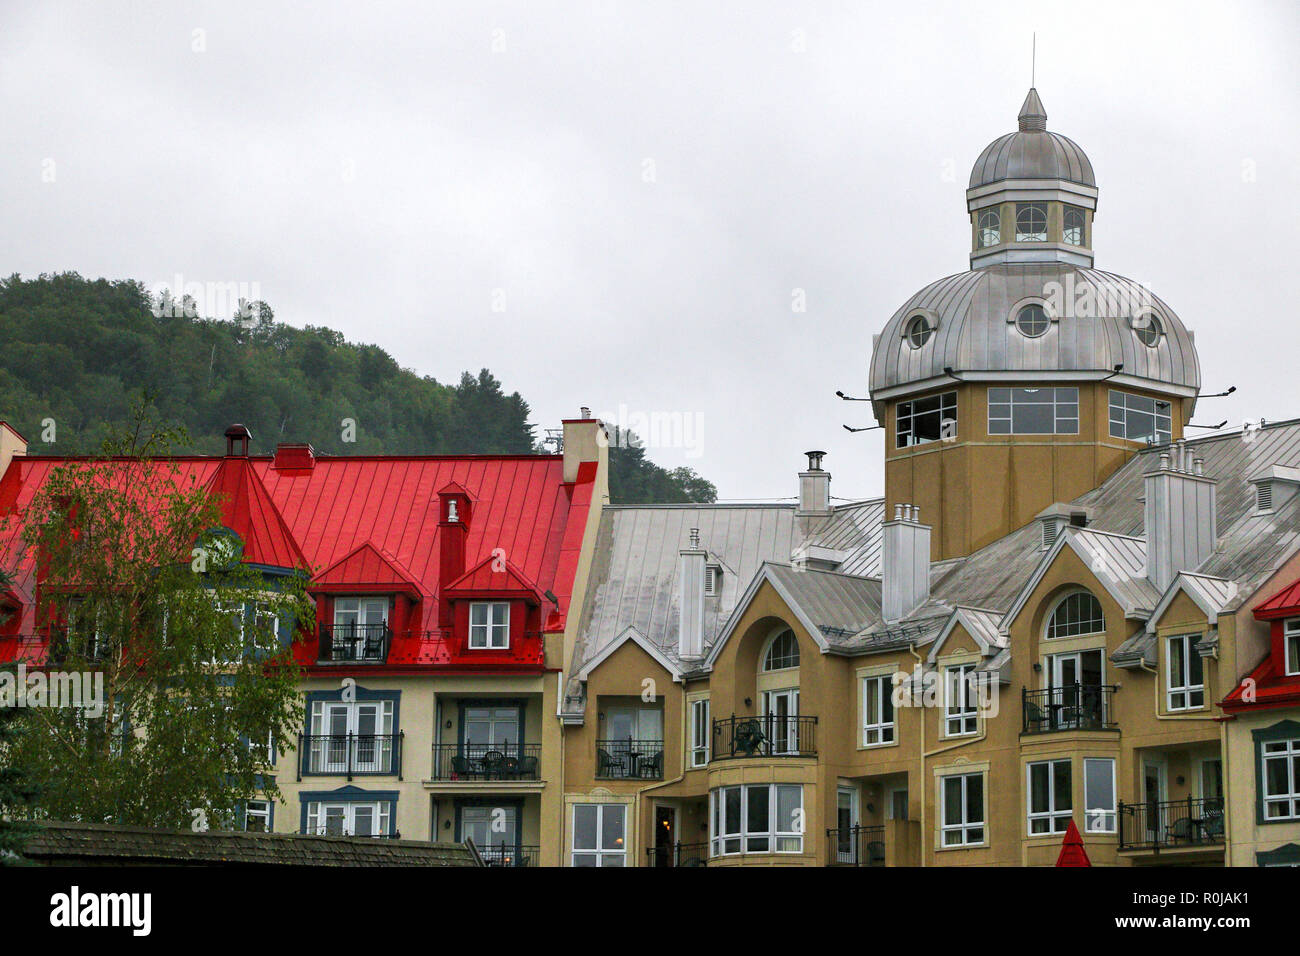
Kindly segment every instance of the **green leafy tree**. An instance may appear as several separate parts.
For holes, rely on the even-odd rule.
[[[609,462],[611,498],[612,503],[707,503],[716,501],[717,495],[716,487],[687,467],[680,467],[668,472],[647,459],[643,442],[634,432],[622,430],[617,426],[607,426],[609,431]]]
[[[290,644],[293,634],[313,626],[313,608],[298,574],[271,578],[240,562],[237,539],[221,526],[220,506],[185,467],[166,456],[185,433],[156,428],[152,413],[141,403],[129,428],[111,431],[101,456],[67,463],[52,470],[25,517],[22,541],[39,566],[38,629],[50,628],[49,669],[62,674],[87,674],[100,683],[75,707],[27,706],[9,746],[15,765],[39,790],[38,813],[48,818],[167,827],[231,826],[240,803],[259,795],[279,796],[267,755],[288,752],[303,714]]]
[[[21,862],[21,850],[35,828],[28,820],[37,792],[18,765],[14,762],[13,743],[18,727],[19,712],[15,702],[0,702],[0,866],[17,864]],[[12,584],[11,574],[0,568],[0,589],[7,588]],[[16,678],[16,668],[12,665],[0,667],[0,673],[8,674],[10,681]]]

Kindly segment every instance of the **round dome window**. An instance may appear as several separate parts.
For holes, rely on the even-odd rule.
[[[1042,336],[1050,326],[1050,321],[1042,305],[1032,304],[1022,308],[1017,315],[1016,324],[1018,331],[1027,337],[1034,338]]]
[[[1160,320],[1154,313],[1144,313],[1134,318],[1132,322],[1133,330],[1140,341],[1145,345],[1151,348],[1158,346],[1163,330]]]
[[[926,316],[922,315],[916,315],[909,320],[906,330],[906,338],[912,348],[918,349],[925,345],[932,335],[934,330]]]

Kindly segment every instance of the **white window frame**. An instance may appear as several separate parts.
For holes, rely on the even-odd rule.
[[[864,676],[860,681],[861,747],[875,747],[893,744],[896,739],[896,723],[897,715],[893,705],[892,695],[893,683],[891,675]],[[870,706],[871,700],[868,690],[870,684],[876,684],[875,707]],[[887,720],[884,712],[888,704],[889,716]]]
[[[1293,738],[1277,741],[1264,741],[1261,747],[1261,778],[1259,782],[1264,822],[1272,822],[1291,820],[1300,820],[1300,773],[1297,769],[1297,764],[1300,760],[1300,739]],[[1274,793],[1269,790],[1270,777],[1268,771],[1270,761],[1281,761],[1286,771],[1287,791]],[[1270,815],[1270,806],[1280,806],[1287,812],[1277,815]]]
[[[625,867],[627,858],[627,805],[620,803],[580,803],[573,805],[570,819],[573,844],[571,848],[570,865],[574,867],[581,866],[575,861],[580,857],[594,857],[593,867]],[[577,821],[578,811],[584,808],[594,808],[596,812],[595,831],[595,845],[591,847],[581,847],[577,845],[578,834]],[[621,845],[610,847],[603,846],[606,813],[617,813],[621,822]]]
[[[313,700],[309,717],[310,741],[308,757],[309,772],[314,775],[338,775],[346,773],[350,764],[353,773],[388,775],[396,772],[394,701],[390,699],[345,702],[337,700]],[[359,739],[360,711],[371,707],[375,707],[375,730],[370,760],[362,760],[363,752]],[[342,735],[330,733],[330,716],[337,710],[345,710],[345,731]],[[348,752],[350,747],[357,750],[350,761]]]
[[[1113,834],[1117,832],[1117,785],[1116,762],[1114,758],[1103,758],[1085,757],[1083,761],[1084,767],[1083,788],[1084,804],[1085,833],[1106,834]],[[1110,784],[1109,791],[1109,807],[1088,807],[1089,779],[1089,768],[1093,766],[1106,766]]]
[[[1079,400],[1077,387],[1061,387],[1045,386],[1038,388],[1018,388],[1002,386],[989,386],[987,393],[988,421],[988,435],[993,436],[1030,435],[1079,435]],[[1052,431],[1016,430],[1016,408],[1050,405],[1052,412]],[[1029,395],[1050,393],[1051,403],[1030,401]],[[995,423],[1005,423],[1006,431],[995,431]],[[1006,399],[994,397],[1006,392]],[[1072,406],[1073,414],[1068,413]]]
[[[979,248],[988,248],[1001,243],[1001,217],[1000,208],[995,206],[981,210],[977,217],[977,242]],[[991,225],[987,224],[990,219],[993,221]]]
[[[355,836],[357,809],[370,809],[374,832],[368,835],[375,839],[389,834],[392,821],[393,803],[389,801],[335,801],[324,800],[308,802],[307,807],[307,821],[305,834],[328,835],[328,817],[332,811],[338,811],[342,821],[341,835]]]
[[[940,789],[939,797],[941,838],[940,843],[941,848],[981,846],[988,843],[988,827],[986,819],[987,791],[986,772],[979,772],[942,774],[937,778]],[[947,794],[949,782],[960,784],[962,819],[957,821],[948,821],[947,816],[948,807]],[[980,781],[980,820],[968,819],[970,782],[973,778]],[[973,830],[979,830],[979,839],[972,839]],[[960,838],[950,843],[949,834],[954,834]]]
[[[1028,762],[1026,766],[1026,787],[1027,835],[1033,837],[1058,835],[1066,832],[1069,823],[1073,818],[1073,773],[1072,758]],[[1047,810],[1034,811],[1035,799],[1034,772],[1036,768],[1046,768],[1046,786]],[[1057,786],[1056,769],[1061,764],[1065,765],[1069,773],[1069,783],[1064,794],[1060,793]],[[1062,807],[1062,798],[1067,805]]]
[[[1193,655],[1199,660],[1199,653],[1194,646],[1199,636],[1195,634],[1170,635],[1165,640],[1167,705],[1168,711],[1202,710],[1205,705],[1204,662],[1201,661],[1201,682],[1196,684],[1191,683],[1191,670]],[[1173,649],[1176,642],[1181,643],[1183,647],[1182,661],[1183,665],[1181,674],[1174,675],[1174,656]],[[1200,699],[1196,700],[1198,694]]]
[[[949,665],[944,668],[945,737],[970,736],[978,732],[978,711],[979,697],[977,689],[976,663],[966,663]]]
[[[764,674],[796,669],[800,666],[801,654],[797,638],[792,629],[787,627],[782,627],[770,638],[763,652],[761,670]],[[778,658],[774,658],[777,642],[788,636],[793,649],[793,663],[787,663],[791,658],[787,655]],[[774,661],[780,666],[771,666]]]
[[[1047,204],[1042,202],[1020,202],[1016,204],[1015,242],[1046,242],[1048,238],[1049,218]],[[1037,225],[1036,221],[1041,215],[1041,230],[1028,231],[1030,225]],[[1022,218],[1025,223],[1025,230],[1022,232]]]
[[[1044,632],[1045,639],[1050,641],[1104,634],[1106,630],[1105,614],[1100,601],[1091,591],[1081,589],[1072,591],[1060,598],[1048,616]],[[1084,618],[1081,609],[1074,620],[1063,620],[1058,629],[1057,618],[1069,601],[1077,601],[1083,598],[1090,598],[1101,617],[1097,618],[1090,617]],[[1085,625],[1101,625],[1085,629],[1079,629]]]
[[[692,731],[691,746],[691,768],[706,767],[710,760],[712,732],[710,714],[710,698],[702,698],[690,702]]]
[[[804,817],[803,788],[801,784],[763,783],[759,784],[739,784],[716,788],[710,791],[710,854],[715,857],[751,854],[766,855],[786,855],[803,853]],[[767,794],[767,821],[764,829],[749,829],[749,793],[763,789]],[[739,828],[733,831],[726,828],[725,796],[730,791],[738,791],[740,795]],[[783,792],[786,796],[798,794],[788,827],[782,828],[780,805]]]
[[[1285,621],[1283,627],[1283,648],[1285,672],[1288,676],[1300,675],[1300,618],[1292,618]]]
[[[469,648],[479,650],[497,650],[508,649],[510,644],[510,602],[472,602],[469,609]],[[486,620],[475,624],[476,610],[485,608]]]
[[[245,805],[244,822],[243,830],[247,832],[272,832],[271,823],[272,805],[269,799],[248,800]],[[264,828],[259,831],[250,830],[249,820],[254,818],[264,820]]]

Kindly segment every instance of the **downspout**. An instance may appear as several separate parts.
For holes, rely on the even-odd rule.
[[[566,810],[564,786],[565,749],[566,741],[565,725],[562,718],[564,703],[564,694],[565,686],[564,673],[562,669],[557,672],[557,697],[556,716],[560,731],[559,757],[560,761],[560,788],[558,812],[559,818],[556,867],[563,867],[564,851],[567,838],[565,826],[566,820]]]

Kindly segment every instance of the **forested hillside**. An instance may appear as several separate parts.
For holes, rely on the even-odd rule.
[[[379,346],[346,342],[340,333],[321,327],[278,324],[269,305],[255,302],[248,320],[187,317],[182,310],[154,301],[142,285],[132,281],[88,280],[72,272],[24,280],[16,275],[0,281],[0,414],[28,438],[32,453],[72,454],[97,449],[111,422],[126,422],[133,402],[145,391],[151,395],[161,418],[186,426],[195,452],[217,454],[225,449],[221,434],[230,422],[243,421],[254,433],[254,451],[268,453],[281,441],[309,441],[324,454],[526,453],[541,450],[527,402],[516,392],[507,394],[487,367],[451,386],[403,368]],[[641,447],[611,448],[611,498],[625,502],[712,501],[715,487],[685,467],[668,471],[647,460]],[[356,422],[355,432],[345,435],[344,420]]]

